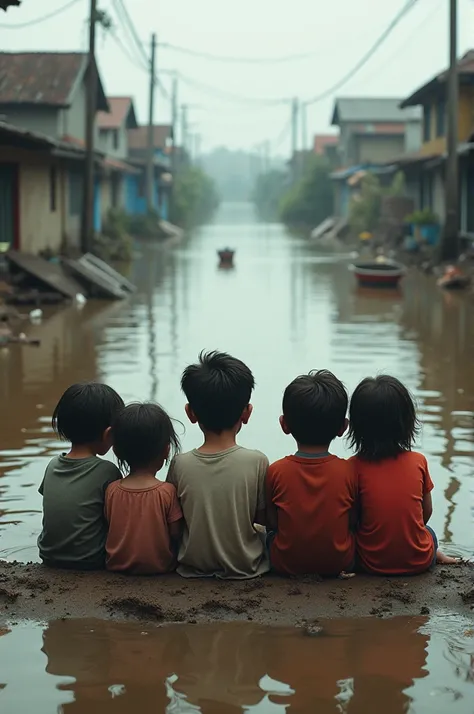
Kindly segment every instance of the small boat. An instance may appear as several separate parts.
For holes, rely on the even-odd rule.
[[[456,290],[466,288],[470,282],[470,278],[464,274],[460,269],[454,266],[449,266],[442,277],[437,282],[438,286],[444,289]]]
[[[405,273],[405,269],[403,265],[394,261],[383,260],[379,260],[358,262],[351,265],[350,268],[353,272],[358,282],[361,287],[376,288],[396,288]]]
[[[234,254],[235,256],[235,251],[228,248],[218,251],[219,260],[221,265],[225,265],[228,266],[233,264]]]

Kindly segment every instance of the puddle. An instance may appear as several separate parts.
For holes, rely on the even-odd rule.
[[[430,618],[354,619],[319,621],[318,635],[309,636],[304,629],[267,627],[246,623],[159,627],[94,620],[56,620],[47,624],[33,623],[13,624],[0,630],[0,710],[2,714],[55,714],[160,713],[169,714],[246,712],[250,714],[330,714],[401,714],[407,712],[438,714],[472,714],[474,703],[474,624],[457,617],[439,616]]]

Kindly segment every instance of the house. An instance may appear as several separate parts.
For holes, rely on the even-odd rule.
[[[126,177],[126,211],[131,215],[145,215],[147,211],[146,188],[146,174],[148,143],[148,126],[142,126],[128,130],[128,143],[129,149],[128,160],[130,164],[140,170],[140,174]],[[154,163],[154,209],[166,220],[169,214],[169,198],[172,184],[171,161],[173,133],[171,125],[155,125],[153,129]]]
[[[348,217],[351,197],[358,188],[358,178],[368,171],[379,174],[382,181],[390,181],[390,173],[385,164],[394,157],[419,149],[421,142],[422,113],[418,107],[400,109],[400,98],[354,98],[336,98],[332,118],[332,125],[339,127],[340,133],[338,147],[339,168],[332,174],[335,185],[335,209],[338,216]]]
[[[326,135],[318,134],[314,136],[313,145],[314,154],[325,157],[331,166],[335,167],[339,165],[338,154],[339,135]]]
[[[408,191],[418,209],[431,209],[443,223],[445,216],[445,171],[447,147],[447,71],[443,71],[430,80],[402,102],[401,107],[421,109],[423,116],[423,140],[419,151],[400,157],[392,163],[404,172]],[[460,202],[460,230],[466,233],[474,233],[474,50],[470,50],[458,62],[459,88],[458,123],[458,138]]]
[[[2,52],[0,56],[0,116],[5,123],[36,135],[47,137],[53,142],[71,147],[71,152],[82,159],[68,165],[65,181],[67,187],[61,209],[64,213],[62,242],[74,248],[79,247],[83,199],[84,167],[86,128],[86,79],[88,59],[86,52],[42,52],[10,53]],[[103,218],[114,201],[119,202],[124,200],[119,187],[124,173],[136,171],[113,155],[109,160],[98,145],[96,149],[96,173],[94,203],[94,229],[100,232]],[[97,94],[97,107],[99,115],[111,111],[99,75]],[[15,157],[10,153],[10,162],[15,163]]]
[[[99,183],[100,203],[103,216],[105,216],[110,208],[126,208],[126,176],[137,176],[141,175],[141,169],[131,167],[127,162],[129,150],[129,131],[138,127],[133,101],[132,97],[107,97],[109,111],[99,111],[97,116],[96,129],[96,143],[97,149],[104,153],[108,159],[104,168],[108,167],[109,171],[103,172]]]
[[[359,164],[382,164],[392,157],[419,149],[421,141],[421,112],[418,108],[400,109],[400,98],[354,98],[336,98],[332,118],[332,125],[339,127],[340,134],[339,143],[339,152],[340,166],[348,167]]]
[[[37,253],[43,250],[59,251],[67,234],[68,227],[67,223],[71,216],[79,216],[81,209],[80,192],[74,190],[70,177],[81,176],[80,170],[84,162],[84,150],[67,142],[9,124],[0,121],[0,251],[7,250],[12,247],[27,252]]]

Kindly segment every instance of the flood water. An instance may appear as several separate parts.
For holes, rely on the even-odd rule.
[[[175,418],[184,420],[184,398],[179,389],[180,372],[203,349],[225,349],[249,363],[257,381],[252,419],[241,435],[242,444],[264,450],[272,461],[295,449],[278,427],[282,390],[295,376],[315,368],[330,368],[352,389],[361,378],[381,372],[396,374],[416,395],[423,428],[419,446],[427,456],[435,485],[433,524],[447,553],[471,556],[474,552],[474,301],[463,294],[448,294],[437,289],[431,277],[408,276],[400,293],[358,290],[348,269],[349,256],[319,253],[304,240],[288,236],[281,226],[256,224],[249,206],[224,206],[216,223],[175,247],[140,245],[129,275],[139,289],[126,303],[94,303],[46,311],[42,325],[28,327],[29,334],[42,340],[38,349],[18,345],[0,352],[0,558],[37,561],[36,540],[41,524],[41,504],[37,489],[48,460],[62,448],[50,429],[51,414],[62,391],[74,381],[98,379],[115,387],[126,401],[158,399]],[[138,711],[168,714],[246,712],[273,714],[284,712],[357,714],[417,712],[473,714],[473,696],[474,625],[453,614],[435,617],[328,621],[320,637],[310,638],[297,629],[267,628],[248,623],[146,628],[142,625],[91,621],[59,621],[47,623],[7,623],[0,631],[0,711],[4,714],[75,712],[79,714]],[[229,246],[237,249],[235,270],[218,270],[216,250]],[[183,435],[183,448],[195,447],[200,434],[188,424]],[[340,456],[349,452],[341,439],[332,446]]]
[[[41,348],[18,346],[0,352],[0,558],[37,560],[35,543],[40,527],[41,502],[37,491],[46,463],[62,449],[49,428],[52,411],[62,391],[74,381],[93,379],[106,381],[128,400],[158,399],[173,416],[185,421],[179,378],[183,368],[197,357],[199,350],[218,348],[235,354],[250,364],[257,381],[252,419],[241,435],[242,444],[264,450],[271,460],[291,452],[295,445],[281,433],[278,422],[282,390],[295,376],[314,368],[330,368],[352,389],[362,377],[384,371],[400,377],[415,392],[424,426],[419,445],[428,457],[435,486],[433,524],[448,553],[468,555],[474,553],[474,301],[463,294],[441,292],[430,278],[418,275],[407,278],[401,293],[358,290],[348,269],[349,257],[320,254],[304,240],[288,236],[281,226],[256,224],[249,205],[225,205],[215,223],[177,247],[142,246],[129,272],[139,291],[126,303],[89,303],[82,309],[67,307],[47,313],[42,325],[29,327],[29,334],[41,338]],[[235,270],[218,270],[216,250],[228,246],[237,249]],[[198,430],[188,424],[183,439],[184,449],[197,445]],[[344,440],[332,445],[338,454],[348,453]]]
[[[101,714],[114,713],[169,714],[228,714],[233,713],[282,714],[286,711],[303,714],[402,714],[406,712],[438,714],[472,714],[474,698],[474,631],[467,623],[450,618],[408,618],[321,621],[322,633],[315,638],[296,628],[270,628],[247,623],[158,627],[90,620],[53,621],[45,625],[31,623],[0,631],[0,709],[3,714],[21,714],[32,711],[38,714]]]

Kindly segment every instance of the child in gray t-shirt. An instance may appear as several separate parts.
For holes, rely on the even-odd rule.
[[[121,478],[120,472],[115,465],[98,457],[106,454],[112,446],[111,425],[114,418],[125,407],[122,398],[109,386],[93,382],[73,385],[66,390],[55,409],[52,421],[53,428],[60,438],[71,442],[71,448],[68,453],[53,458],[47,468],[39,490],[43,498],[43,528],[38,540],[40,557],[45,564],[54,567],[84,570],[102,569],[105,565],[105,546],[107,534],[107,525],[104,514],[105,490],[110,483]]]
[[[252,407],[249,403],[255,380],[250,370],[243,362],[222,352],[201,353],[198,364],[189,366],[183,373],[181,385],[187,398],[186,413],[192,423],[198,423],[204,437],[204,443],[197,449],[175,457],[170,467],[168,481],[176,487],[185,521],[183,538],[178,557],[178,573],[184,577],[214,576],[220,578],[248,579],[269,571],[269,563],[262,533],[258,532],[254,524],[264,524],[265,508],[265,478],[269,460],[263,453],[244,448],[236,444],[236,435],[251,416]]]

